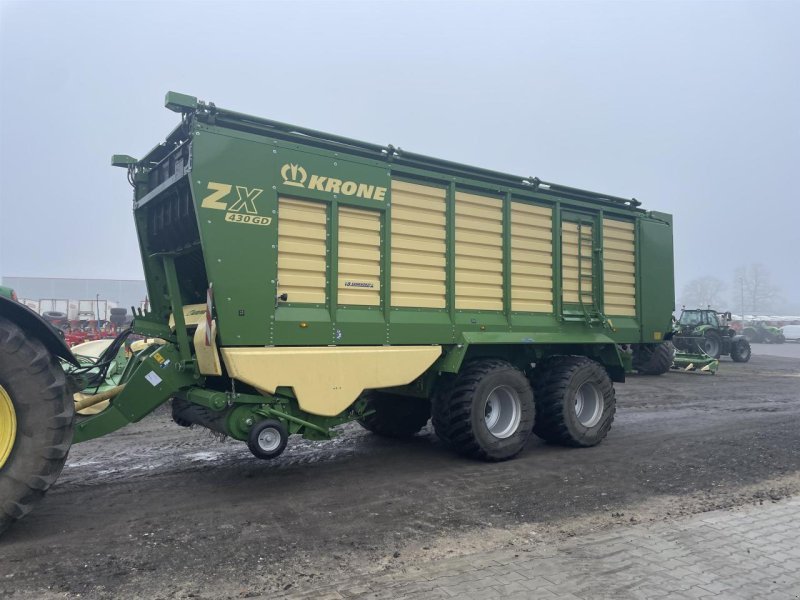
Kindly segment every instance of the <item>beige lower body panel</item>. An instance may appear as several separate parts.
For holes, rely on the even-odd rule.
[[[201,321],[198,325],[193,338],[198,368],[201,374],[218,376],[222,375],[222,371],[216,341],[216,319],[211,321],[211,332],[207,335],[208,324],[205,320]],[[207,336],[210,341],[207,345],[206,341]]]
[[[425,372],[441,354],[441,346],[361,346],[357,347],[309,347],[223,348],[221,352],[229,376],[272,395],[278,387],[292,387],[301,409],[309,413],[322,416],[336,416],[345,410],[356,400],[363,390],[408,384]]]

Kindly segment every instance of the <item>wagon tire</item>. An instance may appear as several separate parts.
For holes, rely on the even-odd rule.
[[[553,356],[538,364],[533,374],[537,416],[533,432],[548,443],[574,447],[589,447],[599,444],[606,436],[613,422],[616,410],[615,390],[605,368],[591,359],[580,356]]]
[[[56,480],[63,468],[72,440],[74,421],[74,404],[67,388],[66,377],[58,361],[38,339],[26,336],[22,329],[10,321],[0,317],[0,424],[0,533],[28,513]]]
[[[433,422],[436,433],[445,443],[461,455],[489,461],[500,461],[512,458],[523,449],[530,436],[535,417],[535,407],[531,385],[524,373],[506,361],[495,359],[482,359],[464,365],[454,380],[443,385],[437,391],[433,400]]]
[[[365,402],[365,411],[370,413],[357,420],[364,428],[377,435],[392,438],[405,438],[412,437],[424,427],[431,417],[430,401],[425,398],[402,396],[374,390],[363,392],[361,397]]]

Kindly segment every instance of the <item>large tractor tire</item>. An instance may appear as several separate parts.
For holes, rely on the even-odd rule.
[[[0,317],[0,533],[14,521],[24,516],[52,485],[62,470],[72,441],[74,414],[73,400],[67,390],[65,375],[57,360],[38,339],[26,337],[22,329],[10,321]]]
[[[613,422],[616,410],[615,390],[605,368],[591,359],[581,356],[553,356],[538,364],[533,374],[536,403],[537,419],[532,432],[549,443],[575,447],[589,447],[599,444],[606,436]]]
[[[534,421],[535,409],[532,389],[529,381],[521,371],[506,361],[495,359],[481,359],[464,365],[454,380],[437,391],[433,401],[433,425],[438,436],[459,454],[488,461],[502,461],[516,456],[524,447],[530,436]]]
[[[374,390],[364,392],[362,398],[366,400],[365,411],[373,411],[357,421],[368,430],[378,435],[394,438],[406,438],[415,435],[426,425],[431,415],[430,403],[427,399],[421,398],[400,396]]]
[[[658,345],[646,344],[637,345],[634,349],[633,366],[640,374],[657,376],[668,372],[673,364],[675,349],[671,342],[664,342]]]
[[[704,334],[703,338],[699,341],[700,349],[709,356],[718,360],[721,354],[722,344],[719,334],[713,330],[707,330]]]
[[[731,359],[735,362],[748,362],[751,357],[751,347],[746,338],[740,338],[740,339],[732,341],[730,353]]]

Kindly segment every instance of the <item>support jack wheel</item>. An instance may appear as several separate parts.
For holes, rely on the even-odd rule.
[[[248,435],[248,446],[253,455],[261,459],[271,459],[280,455],[284,450],[288,441],[288,432],[286,426],[278,420],[270,419],[259,422],[253,426]]]

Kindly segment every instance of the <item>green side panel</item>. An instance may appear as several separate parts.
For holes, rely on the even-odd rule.
[[[193,144],[191,183],[208,281],[213,286],[219,336],[222,345],[264,345],[269,338],[275,301],[277,225],[276,212],[276,193],[272,188],[275,157],[270,146],[262,142],[237,139],[211,131],[208,127],[198,125]]]
[[[589,333],[577,328],[574,332],[556,333],[537,333],[533,338],[523,333],[496,333],[470,332],[463,335],[464,341],[468,344],[570,344],[605,344],[614,345],[614,340],[601,330]]]
[[[456,338],[455,329],[447,312],[419,309],[395,309],[390,312],[389,344],[432,344],[453,343]]]
[[[663,213],[650,213],[659,220],[640,218],[638,227],[639,249],[639,271],[638,276],[640,300],[640,310],[643,342],[658,342],[671,328],[671,319],[674,309],[675,290],[674,285],[673,232],[671,216]]]

